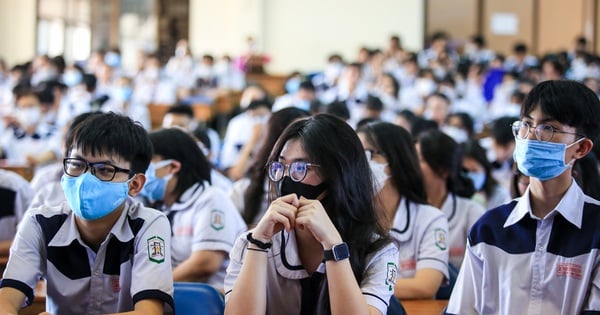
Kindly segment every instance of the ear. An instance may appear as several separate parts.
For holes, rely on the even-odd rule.
[[[129,184],[129,188],[128,193],[130,196],[134,197],[138,195],[142,189],[146,181],[146,178],[144,173],[137,173],[131,180]]]
[[[173,160],[171,163],[171,168],[172,166],[173,173],[178,173],[181,169],[181,162],[177,161],[178,160]]]
[[[587,155],[592,149],[594,144],[593,141],[587,138],[584,138],[578,145],[577,149],[574,153],[574,158],[576,159],[580,159]]]

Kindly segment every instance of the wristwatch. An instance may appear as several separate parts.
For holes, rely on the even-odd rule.
[[[348,247],[347,243],[343,242],[344,243],[337,244],[333,246],[331,250],[325,250],[324,253],[324,261],[329,261],[331,260],[336,261],[340,261],[346,259],[350,257],[349,247]]]
[[[269,249],[272,245],[272,243],[270,242],[263,242],[259,240],[257,240],[252,237],[252,233],[248,233],[246,239],[251,243],[255,245],[259,248],[265,250]]]

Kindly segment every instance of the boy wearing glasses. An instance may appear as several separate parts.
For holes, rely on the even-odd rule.
[[[129,197],[138,195],[145,182],[145,172],[152,156],[152,147],[144,128],[130,119],[113,113],[92,115],[75,127],[66,139],[66,152],[64,162],[64,174],[61,183],[67,202],[57,207],[42,206],[30,209],[20,225],[10,253],[10,259],[0,284],[0,314],[16,314],[20,307],[33,301],[35,287],[40,279],[45,279],[47,288],[46,299],[46,310],[52,314],[98,314],[128,312],[127,314],[161,314],[173,305],[173,289],[170,254],[170,227],[167,218],[158,211],[144,207]]]
[[[512,124],[516,142],[514,157],[520,171],[530,177],[530,184],[522,197],[511,202],[489,211],[469,231],[466,255],[446,312],[450,314],[594,314],[600,312],[600,277],[598,273],[600,240],[600,202],[585,195],[572,177],[571,168],[574,162],[589,153],[599,132],[600,103],[596,94],[582,84],[572,81],[546,81],[537,85],[530,93],[524,102],[520,120]]]

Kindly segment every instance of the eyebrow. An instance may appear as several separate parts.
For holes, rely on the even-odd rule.
[[[116,162],[111,160],[106,160],[94,162],[91,162],[84,158],[83,156],[79,155],[75,155],[74,157],[85,161],[89,163],[90,164],[97,164],[101,163],[108,164],[113,164],[115,166]]]
[[[543,124],[550,122],[557,122],[559,121],[553,118],[548,117],[548,118],[541,119],[539,122]],[[531,120],[535,120],[534,118],[529,115],[526,115],[523,117]]]
[[[300,161],[304,162],[308,162],[308,158],[304,157],[300,158],[293,159],[291,162],[293,162],[291,163]],[[287,162],[287,161],[284,156],[281,156],[280,154],[279,159],[280,161]]]

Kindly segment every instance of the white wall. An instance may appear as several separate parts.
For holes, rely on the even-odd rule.
[[[190,0],[190,43],[195,55],[206,53],[220,54],[227,53],[236,55],[244,51],[246,35],[253,35],[258,40],[258,48],[270,55],[272,60],[267,69],[269,73],[284,74],[294,70],[313,71],[322,69],[328,55],[334,52],[340,53],[345,59],[352,60],[356,57],[358,49],[363,45],[371,47],[384,47],[390,35],[399,34],[405,47],[412,50],[422,49],[424,26],[424,0],[290,0]]]
[[[0,58],[5,59],[9,67],[13,65],[31,60],[35,56],[36,20],[36,0],[0,0]]]

